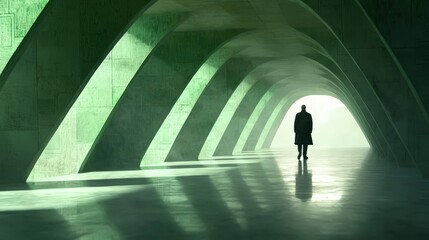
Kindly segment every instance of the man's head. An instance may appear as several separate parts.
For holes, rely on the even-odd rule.
[[[306,106],[304,105],[302,105],[301,108],[302,111],[305,111],[306,110]]]

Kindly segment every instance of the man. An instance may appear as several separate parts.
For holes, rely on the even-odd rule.
[[[312,145],[313,143],[311,134],[312,132],[312,118],[310,113],[306,112],[306,106],[302,105],[301,109],[302,111],[296,114],[294,125],[295,139],[295,143],[298,147],[298,153],[299,151],[298,157],[297,157],[299,161],[302,154],[303,154],[304,160],[308,160],[307,153],[308,145]]]

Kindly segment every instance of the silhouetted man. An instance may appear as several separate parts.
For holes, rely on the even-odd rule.
[[[311,134],[312,132],[312,118],[310,113],[306,112],[306,106],[302,104],[302,108],[301,106],[302,111],[296,114],[294,125],[295,137],[295,143],[298,147],[298,151],[299,153],[297,159],[298,157],[298,161],[303,153],[304,159],[304,160],[308,160],[307,153],[308,145],[312,145],[313,143]]]

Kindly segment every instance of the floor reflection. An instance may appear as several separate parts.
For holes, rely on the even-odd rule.
[[[108,173],[91,173],[63,178],[29,186],[0,187],[0,239],[86,239],[90,240],[113,239],[242,239],[250,240],[275,239],[429,239],[429,205],[429,184],[418,176],[415,171],[389,168],[375,156],[368,153],[368,149],[331,150],[312,150],[312,159],[307,162],[297,162],[294,152],[265,152],[263,157],[253,154],[246,154],[246,159],[231,166],[232,160],[217,164],[185,164],[161,169]]]
[[[300,160],[298,164],[298,169],[297,173],[295,177],[295,197],[299,199],[304,202],[307,201],[312,198],[312,176],[311,171],[309,174],[307,161],[302,162]]]

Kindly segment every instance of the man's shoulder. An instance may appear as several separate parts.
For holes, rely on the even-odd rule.
[[[301,116],[308,115],[306,116],[310,115],[311,117],[311,114],[307,112],[299,112],[295,115],[303,115]]]

